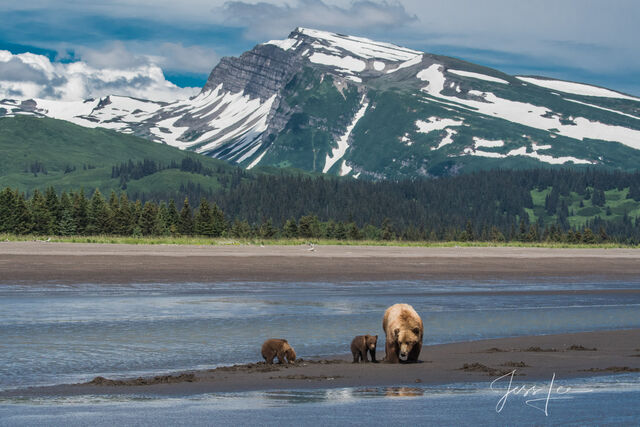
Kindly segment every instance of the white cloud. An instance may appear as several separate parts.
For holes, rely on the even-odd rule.
[[[46,56],[27,53],[15,55],[7,51],[0,51],[0,99],[7,98],[27,99],[34,98],[65,100],[79,100],[109,95],[121,95],[160,101],[172,101],[194,95],[200,89],[196,88],[180,88],[165,79],[162,69],[157,65],[147,62],[136,63],[137,59],[125,58],[125,61],[114,61],[115,65],[90,56],[89,60],[93,61],[92,65],[82,61],[67,63],[51,62]]]
[[[162,43],[128,42],[114,41],[100,48],[79,47],[75,49],[75,55],[84,62],[96,68],[105,68],[128,69],[151,64],[159,66],[165,70],[180,70],[198,73],[209,73],[220,59],[213,49],[209,49],[199,46],[186,46],[181,43],[166,42]]]

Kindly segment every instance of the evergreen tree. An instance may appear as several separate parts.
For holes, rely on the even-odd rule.
[[[300,218],[298,228],[298,236],[305,238],[309,238],[313,237],[313,229],[312,231],[313,223],[313,217],[309,215],[305,215]]]
[[[166,204],[164,202],[159,205],[153,233],[154,235],[165,236],[170,234],[168,223],[169,219],[169,212]]]
[[[361,238],[361,234],[359,229],[356,223],[355,222],[351,222],[347,227],[347,237],[351,240],[360,240]]]
[[[108,211],[109,215],[105,232],[112,235],[115,234],[119,234],[119,228],[118,219],[119,215],[120,207],[119,199],[115,191],[111,191],[109,198],[108,205]]]
[[[177,234],[178,232],[179,214],[176,207],[175,203],[173,199],[171,199],[168,206],[167,211],[167,221],[166,221],[169,232],[173,235]]]
[[[285,237],[290,238],[294,238],[298,237],[298,228],[296,220],[292,218],[288,220],[287,220],[284,227],[284,233]]]
[[[60,235],[65,236],[70,236],[76,234],[76,222],[74,217],[74,213],[73,202],[67,193],[63,192],[60,198],[60,212],[61,210],[60,219],[58,225],[58,231]]]
[[[329,220],[326,226],[325,233],[325,237],[329,239],[334,239],[335,237],[336,225],[334,221],[333,220]]]
[[[59,234],[58,225],[61,217],[61,213],[60,202],[57,194],[54,188],[51,186],[47,188],[45,194],[46,204],[48,212],[49,212],[50,224],[48,225],[49,233],[54,234]]]
[[[582,234],[582,242],[589,244],[593,244],[597,242],[596,238],[591,229],[589,228],[585,228]]]
[[[213,237],[221,237],[227,228],[227,224],[224,215],[223,211],[219,208],[217,204],[214,204],[212,209],[213,227]]]
[[[110,217],[107,205],[104,198],[99,190],[97,188],[94,192],[89,205],[87,226],[86,231],[87,235],[105,234],[108,228],[109,218]]]
[[[345,225],[342,221],[341,221],[337,223],[335,233],[335,238],[339,240],[346,240],[347,238],[347,231]]]
[[[40,235],[45,235],[50,233],[51,217],[47,208],[46,201],[43,195],[36,188],[30,201],[30,205],[31,221],[32,225],[31,232]]]
[[[390,219],[386,216],[381,225],[382,232],[381,236],[383,240],[391,240],[395,238],[395,234],[394,234]]]
[[[627,195],[627,199],[632,199],[636,201],[640,201],[640,183],[638,182],[632,182],[629,188],[629,191]]]
[[[195,233],[199,235],[211,237],[215,235],[213,213],[206,199],[202,198],[198,209],[196,213],[194,222],[195,224]]]
[[[29,209],[24,193],[18,193],[16,189],[15,198],[14,228],[16,234],[28,234],[32,232],[33,224]]]
[[[594,206],[604,206],[606,201],[605,192],[601,189],[594,189],[594,191],[592,197],[592,202]]]
[[[182,210],[181,208],[178,224],[178,233],[185,235],[192,235],[194,232],[194,226],[193,219],[192,210],[190,206],[188,198],[185,198]]]
[[[73,216],[75,220],[76,232],[81,235],[85,234],[88,222],[88,213],[89,209],[88,206],[88,202],[84,194],[83,189],[79,193],[74,193],[73,210]]]
[[[246,220],[240,221],[239,219],[235,219],[231,229],[231,233],[233,237],[240,238],[247,238],[251,237],[252,232],[251,228],[249,224]]]
[[[121,193],[118,205],[118,209],[114,215],[115,234],[127,236],[131,235],[136,225],[134,221],[133,210],[126,193]]]
[[[153,235],[156,227],[157,218],[158,210],[157,206],[154,202],[147,201],[144,205],[142,211],[139,222],[140,232],[141,230],[142,235]]]
[[[268,219],[262,223],[259,230],[260,237],[267,239],[270,239],[274,237],[277,231],[273,226],[271,219]]]
[[[136,199],[136,202],[131,205],[131,214],[132,218],[131,219],[133,226],[133,235],[139,236],[142,235],[142,231],[140,227],[140,220],[142,215],[143,207],[142,203],[140,199]]]
[[[15,193],[7,186],[0,194],[0,233],[13,233],[16,228],[16,218],[17,192]]]

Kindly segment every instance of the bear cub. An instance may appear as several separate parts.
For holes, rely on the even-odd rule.
[[[279,358],[277,363],[281,364],[285,362],[292,363],[296,360],[296,354],[294,350],[285,339],[268,339],[263,344],[261,350],[262,355],[267,364],[272,364],[275,357]]]
[[[354,338],[351,343],[351,350],[353,357],[353,363],[357,363],[360,361],[366,363],[368,362],[367,353],[371,354],[371,362],[377,363],[375,355],[378,336],[366,335],[361,335]]]

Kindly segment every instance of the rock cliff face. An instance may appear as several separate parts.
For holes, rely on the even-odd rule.
[[[294,74],[298,72],[302,65],[301,57],[290,51],[285,51],[273,45],[258,45],[253,50],[243,53],[239,58],[229,57],[224,57],[212,71],[201,92],[213,90],[221,84],[227,91],[234,93],[243,92],[251,98],[258,98],[263,102],[279,92]]]
[[[250,168],[260,165],[298,168],[311,171],[373,179],[395,179],[420,176],[432,176],[491,168],[579,165],[632,169],[640,162],[640,99],[603,88],[537,77],[512,76],[461,60],[428,54],[386,43],[298,27],[287,39],[267,41],[236,58],[223,58],[213,70],[198,96],[169,104],[115,96],[73,103],[36,100],[24,101],[0,100],[0,115],[29,114],[65,119],[87,127],[103,126],[226,160]]]

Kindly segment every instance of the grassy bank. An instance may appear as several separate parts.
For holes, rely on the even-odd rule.
[[[373,240],[342,240],[320,239],[253,239],[231,238],[212,238],[192,236],[142,237],[110,236],[46,236],[24,235],[0,234],[0,242],[11,241],[39,241],[73,243],[129,244],[166,245],[209,245],[218,246],[233,245],[237,246],[244,245],[278,245],[287,246],[312,244],[317,245],[364,246],[426,247],[506,247],[561,248],[599,248],[603,249],[624,248],[640,248],[638,245],[627,245],[619,243],[611,243],[577,244],[553,242],[521,242],[517,241],[507,242],[477,241],[466,242],[450,241],[403,241],[393,240],[389,241]]]

